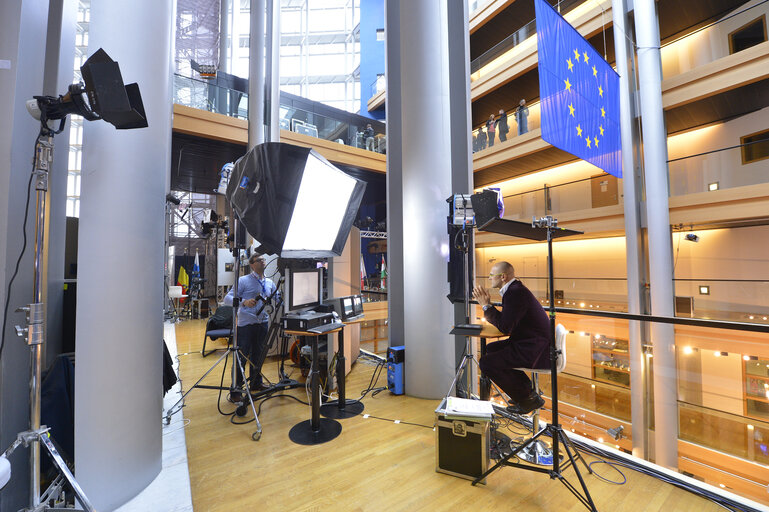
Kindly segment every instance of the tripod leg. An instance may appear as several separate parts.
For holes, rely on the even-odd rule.
[[[565,451],[573,467],[584,493],[584,496],[579,493],[563,476],[559,474],[558,477],[583,504],[593,512],[597,512],[597,510],[584,480],[575,461],[574,456],[572,453],[573,447],[567,438],[563,430],[559,429],[556,434],[562,443]],[[574,450],[578,457],[582,457]]]
[[[262,431],[261,423],[260,423],[252,397],[248,388],[248,382],[246,379],[245,371],[241,359],[241,355],[239,351],[235,351],[233,358],[238,370],[241,374],[245,389],[245,394],[247,397],[254,416],[257,429],[252,435],[252,440],[257,441],[260,439]]]
[[[57,468],[62,477],[67,480],[74,492],[78,501],[86,512],[93,512],[94,508],[79,485],[54,446],[45,432],[37,434],[38,441],[48,452],[53,463]]]
[[[177,412],[178,412],[177,408],[181,403],[182,405],[185,398],[192,390],[196,388],[205,377],[223,360],[229,356],[231,349],[228,349],[209,369],[209,370],[204,373],[182,396],[172,407],[170,407],[165,417],[165,423],[168,425],[170,422],[171,416]]]
[[[561,434],[562,443],[573,451],[576,458],[582,462],[588,472],[591,474],[593,473],[592,470],[586,462],[580,453],[573,445],[568,437],[562,429]]]

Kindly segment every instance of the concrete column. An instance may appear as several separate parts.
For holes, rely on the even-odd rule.
[[[267,119],[266,126],[265,141],[279,142],[280,138],[280,53],[280,12],[280,0],[269,0],[267,18],[267,38],[266,85]]]
[[[47,367],[62,350],[62,317],[63,302],[67,188],[69,160],[69,131],[70,125],[68,121],[63,132],[55,137],[54,166],[49,178],[49,207],[48,211],[49,227],[45,234],[46,238],[45,249],[47,264],[44,293],[47,311],[46,328],[46,345],[43,355],[43,368]],[[77,0],[51,0],[49,5],[48,34],[43,94],[57,96],[64,93],[73,81],[73,67],[75,47]]]
[[[266,7],[265,0],[251,0],[250,21],[249,57],[248,108],[248,145],[249,149],[265,141],[264,121],[265,117],[265,26],[266,17],[265,12]]]
[[[149,127],[122,131],[103,121],[85,123],[79,234],[75,438],[78,480],[98,511],[113,510],[143,490],[161,470],[162,452],[162,369],[164,249],[164,205],[169,183],[172,99],[172,3],[135,0],[129,10],[120,2],[92,2],[89,43],[93,52],[101,46],[120,65],[124,81],[139,83]]]
[[[25,107],[25,100],[43,92],[48,11],[48,2],[43,0],[0,1],[0,92],[0,117],[3,121],[0,125],[0,262],[0,305],[8,299],[9,313],[4,332],[5,340],[0,360],[0,445],[3,450],[16,438],[16,434],[29,428],[30,347],[15,335],[14,324],[24,325],[24,315],[13,312],[18,307],[30,303],[33,295],[33,280],[35,193],[32,185],[30,202],[25,209],[27,191],[32,168],[33,146],[41,124],[28,114]],[[13,470],[12,479],[0,494],[0,510],[18,510],[30,505],[30,449],[19,448],[10,458]],[[7,296],[9,282],[22,249],[23,220],[27,211],[30,217],[26,227],[27,247],[9,296]]]
[[[228,44],[228,40],[231,30],[231,20],[229,14],[229,7],[232,1],[233,0],[220,0],[220,30],[219,53],[219,64],[218,69],[225,72],[229,73],[231,69],[231,62]]]
[[[635,119],[637,114],[634,101],[636,87],[632,40],[632,28],[627,26],[627,6],[625,0],[613,0],[612,4],[614,41],[617,71],[620,77],[620,118],[622,138],[624,211],[626,243],[628,302],[628,313],[641,314],[643,293],[641,287],[643,271],[643,253],[640,246],[641,236],[641,211],[640,169],[635,163],[640,160],[640,145],[634,143],[640,140]],[[648,458],[647,448],[648,422],[646,407],[647,385],[644,368],[646,364],[642,343],[641,326],[639,321],[629,321],[629,353],[631,373],[631,407],[633,455],[644,459]]]
[[[661,65],[659,28],[654,0],[635,0],[634,5],[639,73],[639,86],[642,120],[644,167],[649,248],[651,307],[651,313],[660,316],[674,316],[673,300],[674,296],[673,283],[672,247],[669,216],[669,192],[667,158],[667,134],[664,120],[661,93]],[[655,460],[657,464],[673,469],[677,468],[678,419],[674,329],[672,325],[655,323],[651,325],[651,339],[653,347],[653,374],[655,433]]]
[[[447,206],[445,201],[452,193],[469,191],[471,171],[470,159],[468,15],[466,2],[387,0],[385,4],[388,160],[387,165],[389,344],[406,346],[405,384],[408,395],[437,399],[447,392],[455,371],[455,344],[449,332],[454,322],[454,308],[445,297],[449,290],[446,275],[449,243],[446,228]]]

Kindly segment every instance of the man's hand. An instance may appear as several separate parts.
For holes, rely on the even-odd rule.
[[[476,286],[473,290],[473,298],[482,306],[490,304],[490,296],[484,287]]]
[[[252,299],[247,299],[243,301],[243,305],[246,307],[251,308],[255,307],[257,302],[256,299]]]

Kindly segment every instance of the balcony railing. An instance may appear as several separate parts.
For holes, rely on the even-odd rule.
[[[386,153],[386,134],[376,134],[368,142],[364,136],[365,125],[352,124],[320,114],[281,104],[280,109],[280,128],[346,145],[381,153]],[[242,119],[248,119],[248,95],[239,91],[218,86],[212,82],[174,74],[174,99],[175,103]]]

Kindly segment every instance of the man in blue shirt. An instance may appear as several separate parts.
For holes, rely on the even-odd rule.
[[[238,293],[240,300],[237,323],[238,344],[244,354],[252,363],[249,380],[251,393],[257,392],[266,388],[263,383],[261,370],[267,351],[266,343],[270,317],[267,308],[262,308],[263,303],[276,291],[276,285],[271,279],[264,277],[265,259],[263,255],[255,253],[248,259],[252,271],[250,274],[240,277],[238,283]],[[233,305],[233,286],[224,298],[225,305]],[[238,372],[238,385],[242,384],[242,378]],[[262,311],[256,315],[261,307]],[[239,398],[234,395],[233,399]]]

